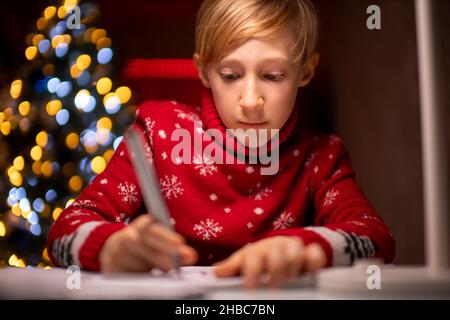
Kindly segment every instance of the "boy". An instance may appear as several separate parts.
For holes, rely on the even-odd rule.
[[[83,268],[108,272],[131,271],[148,271],[155,267],[167,271],[173,267],[171,253],[175,250],[180,254],[182,265],[214,265],[217,276],[243,275],[246,287],[256,287],[263,272],[269,273],[269,284],[274,286],[303,272],[335,265],[351,265],[356,258],[377,257],[388,263],[393,261],[395,245],[390,231],[369,203],[355,181],[349,158],[341,138],[335,135],[313,134],[298,126],[298,113],[294,106],[298,89],[307,85],[313,77],[318,61],[316,49],[318,19],[310,0],[205,0],[198,13],[196,28],[196,50],[194,58],[204,88],[201,109],[171,101],[146,102],[138,110],[134,126],[145,133],[148,160],[157,169],[162,193],[169,209],[176,232],[169,231],[156,222],[143,210],[141,197],[125,145],[121,144],[107,167],[58,218],[49,234],[48,247],[53,263],[63,266],[77,264]],[[229,135],[227,131],[236,129],[269,132],[275,141],[258,141],[258,148],[266,144],[276,148],[278,169],[274,175],[262,175],[262,163],[220,163],[201,153],[188,141],[194,152],[181,160],[172,153],[177,144],[173,135],[181,130],[204,138],[209,129],[222,135],[223,141],[231,142],[235,147],[244,146],[244,159],[253,150],[246,135]],[[215,144],[220,148],[226,144]]]

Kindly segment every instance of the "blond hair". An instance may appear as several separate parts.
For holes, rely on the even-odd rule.
[[[303,63],[317,50],[318,26],[318,16],[312,3],[308,0],[203,0],[197,15],[195,33],[195,50],[203,66],[207,66],[211,63],[221,60],[225,55],[227,46],[254,38],[264,38],[286,27],[294,36],[295,43],[292,49],[294,53],[293,62],[301,61]]]

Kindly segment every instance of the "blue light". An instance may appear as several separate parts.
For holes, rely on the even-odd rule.
[[[60,170],[60,166],[58,162],[53,162],[52,165],[53,172],[56,172]]]
[[[96,101],[94,97],[93,96],[89,96],[87,104],[83,107],[83,111],[87,113],[93,111],[96,105]]]
[[[64,32],[64,30],[63,30],[56,25],[56,26],[52,28],[49,32],[50,39],[51,38],[52,38]]]
[[[123,136],[120,136],[116,138],[113,144],[114,151],[116,150],[120,143],[123,139]]]
[[[45,40],[41,40],[38,45],[39,52],[43,54],[49,50],[51,44],[49,40],[47,39],[43,39]]]
[[[61,34],[66,31],[66,23],[65,21],[61,21],[56,24],[55,28],[59,35],[60,34]]]
[[[86,130],[81,133],[81,139],[80,139],[83,145],[87,147],[94,147],[97,143],[96,137],[96,133],[94,131],[90,130]]]
[[[74,102],[77,108],[82,110],[87,113],[91,111],[95,108],[96,104],[96,102],[95,98],[85,91],[79,91],[75,97]]]
[[[31,208],[30,209],[30,204],[28,200],[29,199],[24,198],[20,200],[19,205],[19,206],[21,210],[26,212],[30,210]]]
[[[18,188],[15,187],[11,188],[8,194],[10,195],[8,196],[13,196],[11,197],[15,196],[15,191],[16,193],[17,189]]]
[[[60,80],[59,79],[55,77],[50,79],[47,84],[47,88],[50,93],[55,93],[59,84],[60,84]]]
[[[45,146],[45,150],[52,150],[53,148],[54,143],[54,139],[52,134],[48,134],[47,144]]]
[[[47,86],[47,80],[48,79],[44,78],[36,82],[35,87],[35,88],[38,93],[43,93]]]
[[[37,178],[34,176],[32,176],[27,179],[29,180],[27,180],[29,185],[31,186],[35,186],[37,183]]]
[[[37,211],[38,212],[43,212],[43,211],[45,207],[44,201],[40,198],[37,198],[33,203],[33,209]]]
[[[79,166],[81,170],[85,171],[88,164],[90,163],[88,163],[88,159],[89,158],[85,157],[80,161]]]
[[[60,98],[64,97],[68,95],[72,89],[72,85],[69,81],[65,81],[58,84],[56,89],[56,93]]]
[[[8,196],[7,200],[7,204],[11,207],[18,202],[17,201],[17,200],[11,196]]]
[[[38,223],[39,220],[37,215],[36,212],[32,211],[31,212],[28,217],[28,219],[27,219],[29,223],[33,224],[33,225]]]
[[[76,79],[77,84],[81,87],[87,86],[90,80],[90,74],[89,72],[85,70],[81,75],[81,76]]]
[[[59,44],[58,44],[55,50],[55,52],[56,56],[60,58],[64,56],[67,52],[68,51],[68,47],[67,43],[61,43]]]
[[[81,24],[76,28],[72,30],[72,34],[76,37],[82,36],[84,31],[85,31],[86,27],[84,24]]]
[[[54,202],[56,200],[57,196],[57,194],[55,190],[51,189],[49,190],[48,190],[45,196],[47,202]]]
[[[41,234],[41,228],[39,224],[32,224],[30,228],[30,231],[33,235],[38,236]]]
[[[69,111],[65,109],[61,109],[56,115],[56,119],[57,123],[61,126],[65,125],[68,121],[70,117]]]
[[[22,187],[21,187],[17,189],[15,193],[15,199],[20,200],[26,197],[26,190]]]
[[[97,55],[97,59],[100,64],[105,64],[111,61],[111,60],[113,56],[113,51],[109,48],[104,48],[100,50]]]

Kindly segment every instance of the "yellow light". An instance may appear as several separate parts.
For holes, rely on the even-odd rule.
[[[66,6],[60,6],[58,9],[58,16],[61,20],[62,19],[67,15],[67,11],[65,7]]]
[[[41,168],[42,164],[41,161],[35,161],[34,163],[33,161],[32,168],[33,172],[37,175],[40,175],[41,173]]]
[[[11,85],[10,92],[12,98],[16,99],[20,96],[22,89],[22,80],[18,79],[20,80],[17,80],[13,81]]]
[[[35,161],[39,161],[42,157],[42,148],[39,146],[35,146],[31,149],[30,154],[31,158]]]
[[[17,264],[18,260],[17,256],[14,254],[12,254],[9,259],[8,262],[10,266],[15,266]]]
[[[83,72],[82,70],[78,69],[77,65],[75,64],[73,65],[72,65],[70,69],[70,73],[72,78],[76,78],[80,77]]]
[[[56,221],[59,216],[63,210],[64,209],[57,207],[59,208],[55,208],[52,214],[54,220]]]
[[[112,46],[111,45],[112,43],[110,38],[106,37],[102,37],[97,41],[96,46],[98,51],[104,48],[108,48]]]
[[[65,208],[69,207],[75,200],[76,199],[70,199],[66,202],[65,207]]]
[[[64,3],[65,6],[67,7],[74,6],[78,4],[78,0],[65,0]]]
[[[48,218],[51,212],[50,206],[46,203],[44,205],[44,209],[40,214],[40,216],[46,219]]]
[[[21,268],[25,268],[26,266],[25,262],[21,259],[19,259],[16,264],[15,266]]]
[[[3,110],[4,115],[5,113],[5,118],[8,119],[13,116],[13,112],[12,108],[9,107]]]
[[[25,52],[25,56],[27,60],[32,60],[36,57],[38,50],[36,46],[30,46],[26,48]]]
[[[22,185],[22,176],[20,172],[16,171],[14,171],[10,176],[10,181],[14,186],[19,187]]]
[[[107,162],[109,162],[114,154],[114,150],[112,149],[108,149],[108,150],[104,152],[103,156]]]
[[[102,118],[98,120],[97,125],[97,130],[105,129],[109,131],[112,129],[112,121],[107,117],[102,117]]]
[[[125,86],[122,86],[118,88],[115,91],[119,98],[121,103],[123,104],[128,102],[130,100],[131,96],[131,89]]]
[[[91,36],[91,40],[94,44],[95,43],[100,39],[107,36],[106,30],[102,29],[96,29],[96,30],[92,32]]]
[[[43,67],[42,71],[43,69],[43,74],[47,76],[49,76],[53,74],[54,72],[54,65],[52,64],[47,64]]]
[[[18,107],[19,111],[19,113],[23,116],[27,116],[30,110],[30,103],[28,101],[24,101],[20,103]]]
[[[76,65],[79,70],[84,70],[88,68],[91,63],[91,58],[89,55],[85,54],[83,54],[78,57],[76,61]]]
[[[100,79],[99,79],[96,84],[96,88],[98,93],[102,95],[106,94],[107,93],[111,90],[112,86],[112,82],[109,78],[105,77]]]
[[[38,48],[39,42],[45,38],[44,35],[40,34],[37,34],[33,36],[32,41],[33,45]]]
[[[13,205],[11,210],[13,214],[19,217],[21,216],[21,210],[19,206],[19,203],[17,203]]]
[[[9,135],[9,134],[11,130],[11,123],[8,121],[1,123],[0,128],[0,132],[1,130],[2,134],[6,136]]]
[[[42,258],[48,261],[50,261],[50,257],[49,259],[47,248],[46,247],[43,251],[42,256]]]
[[[60,111],[62,107],[62,104],[60,100],[52,100],[47,103],[46,108],[47,113],[52,116],[56,115],[58,111]]]
[[[52,163],[50,161],[46,161],[42,164],[41,169],[42,173],[47,177],[50,177],[53,171]]]
[[[106,162],[104,158],[100,156],[96,156],[91,162],[91,168],[94,173],[99,174],[103,172],[106,166]]]
[[[36,140],[35,138],[37,145],[38,145],[44,148],[47,144],[48,142],[48,134],[44,131],[40,131],[36,136]]]
[[[54,16],[57,11],[56,7],[52,6],[47,7],[44,11],[44,15],[45,19],[50,19]]]
[[[24,158],[21,156],[19,156],[15,158],[13,162],[14,168],[18,170],[19,171],[23,170],[24,166]]]
[[[43,31],[47,25],[48,22],[49,21],[44,18],[39,18],[36,23],[36,26],[38,30]]]
[[[6,234],[6,227],[4,223],[5,222],[0,221],[0,237],[4,237]]]
[[[5,114],[2,112],[0,112],[0,124],[4,121],[5,117]]]
[[[69,185],[70,189],[74,192],[78,192],[81,190],[83,182],[82,181],[81,177],[77,175],[71,177],[69,181]]]
[[[79,137],[77,133],[70,133],[66,138],[66,144],[68,147],[68,148],[73,150],[73,149],[77,148],[77,147],[79,143]]]

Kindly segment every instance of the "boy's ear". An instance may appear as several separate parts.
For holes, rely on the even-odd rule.
[[[206,71],[206,70],[202,64],[199,57],[197,53],[196,52],[193,56],[193,60],[197,69],[199,76],[200,79],[202,83],[206,88],[210,88],[211,87],[209,81]]]
[[[305,63],[302,68],[302,71],[299,83],[299,87],[304,87],[310,83],[315,74],[315,70],[318,65],[320,57],[318,53],[313,53],[308,59]]]

